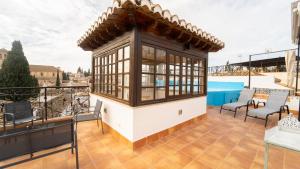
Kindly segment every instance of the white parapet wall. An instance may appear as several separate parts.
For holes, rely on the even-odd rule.
[[[275,83],[275,77],[273,76],[251,76],[251,88],[261,88],[280,89],[288,89]],[[208,76],[208,81],[225,82],[244,82],[244,86],[248,86],[249,77],[247,76]]]
[[[133,142],[137,141],[146,137],[177,125],[206,113],[206,97],[200,97],[169,102],[162,103],[143,106],[137,107],[132,107],[97,95],[91,94],[91,106],[95,105],[97,99],[103,101],[102,112],[104,122],[130,141]],[[178,112],[182,110],[182,114]],[[106,109],[106,112],[103,110]]]
[[[206,97],[198,97],[194,98],[169,102],[163,103],[144,106],[134,108],[134,136],[133,141],[136,141],[153,134],[157,133],[161,131],[172,127],[176,125],[197,117],[206,113]],[[179,113],[180,110],[182,110],[182,114]]]

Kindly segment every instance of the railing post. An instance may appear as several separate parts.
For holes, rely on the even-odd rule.
[[[249,90],[251,87],[251,63],[252,57],[253,56],[249,55],[249,68],[248,66],[249,70],[248,85]]]
[[[44,117],[46,120],[47,122],[48,117],[47,106],[48,108],[47,101],[47,88],[45,88],[44,95],[44,101],[45,113],[45,117]]]

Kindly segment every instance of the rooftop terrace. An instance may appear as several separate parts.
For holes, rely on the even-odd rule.
[[[263,157],[264,151],[263,140],[265,129],[263,120],[253,119],[249,118],[246,123],[243,121],[244,115],[243,111],[239,112],[236,118],[233,118],[232,113],[222,113],[220,116],[218,107],[209,107],[207,111],[207,118],[200,120],[169,135],[149,145],[147,145],[134,151],[121,142],[117,141],[114,136],[106,131],[103,136],[101,130],[97,128],[96,121],[82,122],[78,125],[79,154],[80,168],[85,169],[115,169],[157,169],[161,168],[168,169],[177,169],[181,168],[188,169],[254,169],[263,168]],[[34,169],[68,169],[75,168],[75,155],[72,155],[70,151],[66,151],[12,167],[15,169],[27,168]],[[293,152],[273,147],[271,147],[270,152],[269,167],[272,169],[295,169],[299,168],[298,163],[300,156]],[[278,115],[275,115],[270,118],[268,129],[278,123]],[[19,157],[5,162],[1,162],[0,165],[25,157]]]

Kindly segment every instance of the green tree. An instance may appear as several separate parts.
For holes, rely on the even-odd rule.
[[[38,87],[38,82],[36,78],[30,75],[29,64],[24,54],[21,42],[19,41],[14,41],[12,44],[12,49],[8,52],[8,56],[7,57],[4,61],[0,73],[0,87]],[[32,91],[29,91],[29,89],[21,89],[13,91],[15,95],[14,96],[10,95],[4,98],[7,99],[15,101],[24,100],[25,100],[31,97],[36,97],[39,90],[37,89],[32,89]],[[9,92],[13,92],[11,91],[6,91]]]
[[[56,87],[60,87],[61,84],[59,74],[59,69],[57,69],[56,83]]]
[[[63,73],[63,80],[69,80],[69,76],[68,73],[64,72]]]
[[[77,72],[78,73],[83,73],[83,69],[80,68],[82,67],[78,67]]]

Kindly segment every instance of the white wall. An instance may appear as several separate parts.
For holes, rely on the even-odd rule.
[[[157,104],[143,106],[137,107],[132,107],[97,95],[91,94],[91,105],[94,106],[97,99],[103,101],[102,111],[103,118],[104,122],[120,133],[122,135],[132,142],[137,141],[143,138],[148,136],[159,132],[196,117],[206,113],[206,97],[200,97]],[[103,110],[104,108],[108,109],[106,114]],[[179,110],[182,110],[182,115],[178,114]]]
[[[206,97],[198,97],[194,98],[169,102],[157,104],[138,107],[134,108],[134,137],[133,141],[139,140],[145,137],[159,132],[163,130],[167,129],[191,119],[206,113]],[[179,110],[182,110],[182,115],[178,114]]]
[[[275,80],[274,76],[251,76],[251,88],[255,87],[258,88],[262,88],[279,89],[285,89],[287,88],[276,84],[275,85]],[[231,82],[244,82],[244,86],[248,86],[248,76],[208,76],[208,81]]]
[[[96,100],[98,99],[102,101],[103,101],[102,112],[101,110],[103,117],[103,121],[118,132],[132,142],[133,138],[133,108],[127,105],[99,96],[92,94],[91,95],[90,99],[90,103],[91,107],[96,105]],[[104,108],[108,110],[105,114],[104,109]]]

